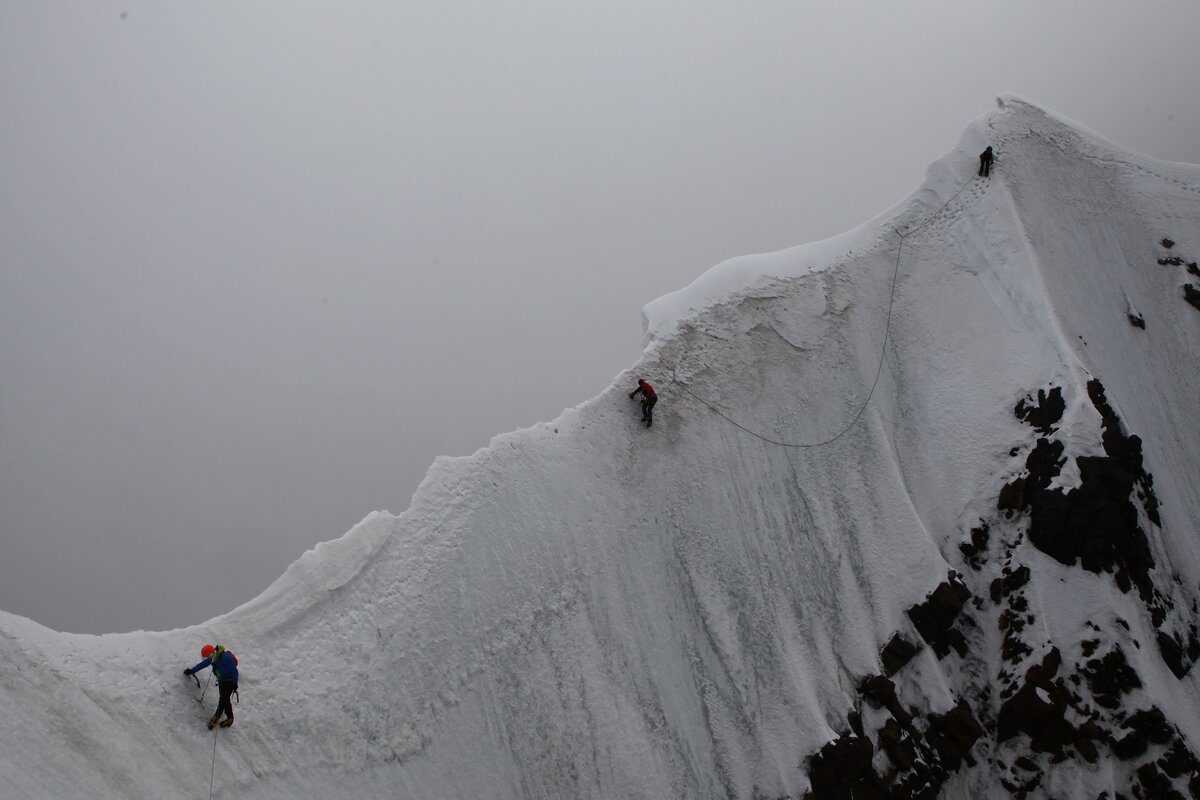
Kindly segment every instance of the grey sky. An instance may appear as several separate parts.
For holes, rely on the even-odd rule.
[[[1200,4],[1185,2],[992,3],[608,2],[267,3],[0,2],[0,608],[61,629],[92,632],[175,627],[202,621],[258,594],[309,546],[341,534],[372,509],[402,510],[436,454],[467,455],[501,432],[550,418],[599,392],[641,350],[640,306],[731,256],[772,250],[840,233],[903,198],[999,92],[1011,91],[1080,121],[1119,143],[1168,160],[1200,162],[1200,94],[1194,89]]]

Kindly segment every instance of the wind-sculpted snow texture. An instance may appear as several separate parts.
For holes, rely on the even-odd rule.
[[[648,305],[645,355],[604,392],[549,423],[498,437],[471,457],[437,460],[403,515],[374,514],[345,536],[307,553],[259,598],[196,629],[100,636],[62,635],[12,615],[0,615],[0,785],[5,796],[150,798],[205,795],[215,758],[214,797],[495,798],[1108,797],[1199,796],[1198,603],[1200,314],[1188,299],[1200,246],[1200,167],[1151,161],[1014,98],[1002,98],[996,111],[973,123],[908,201],[835,240],[719,265],[687,289]],[[195,685],[180,675],[206,640],[226,644],[240,656],[242,700],[232,729],[207,732]],[[660,390],[654,429],[644,429],[627,394],[642,375]],[[973,178],[979,152],[990,143],[998,154],[991,179]]]

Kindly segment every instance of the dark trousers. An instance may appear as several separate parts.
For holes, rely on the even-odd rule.
[[[227,717],[231,719],[234,717],[231,701],[231,696],[237,691],[238,683],[231,681],[218,681],[219,697],[218,705],[214,716],[219,716],[224,712]]]
[[[987,177],[990,173],[990,169],[992,164],[992,160],[981,159],[980,167],[979,172],[979,176]]]
[[[652,410],[657,401],[657,396],[651,396],[649,397],[644,397],[641,404],[643,420],[649,421],[652,420]]]

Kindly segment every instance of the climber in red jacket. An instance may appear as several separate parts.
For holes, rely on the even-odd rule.
[[[653,422],[652,415],[652,410],[657,401],[657,397],[652,385],[640,378],[638,380],[638,387],[629,395],[632,400],[638,393],[642,394],[641,406],[642,412],[642,420],[647,427],[651,427]]]

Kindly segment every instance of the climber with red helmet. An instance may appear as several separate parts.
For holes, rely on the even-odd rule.
[[[193,667],[184,670],[184,675],[189,676],[211,666],[219,688],[219,702],[215,713],[206,726],[211,730],[217,725],[223,711],[227,718],[220,722],[221,727],[230,727],[235,720],[230,699],[238,687],[238,673],[236,656],[222,645],[205,644],[201,649],[202,661]]]
[[[642,394],[641,408],[642,412],[642,420],[648,428],[652,426],[652,410],[657,401],[657,396],[652,386],[648,382],[639,377],[637,387],[629,396],[632,400],[638,393]]]

